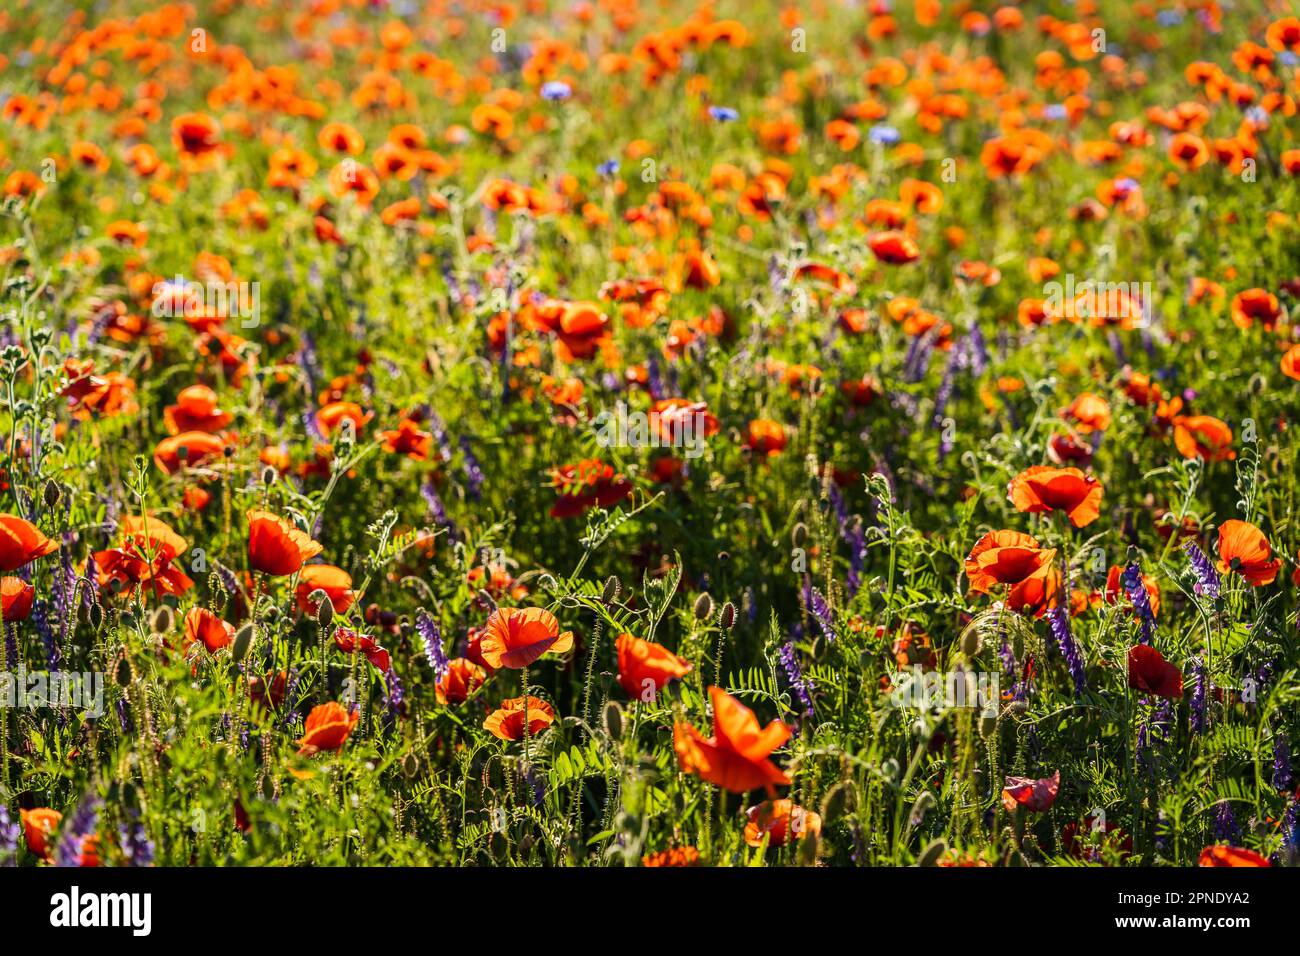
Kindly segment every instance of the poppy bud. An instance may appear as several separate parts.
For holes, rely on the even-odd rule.
[[[262,470],[261,478],[263,485],[268,486],[274,484],[277,475],[276,470],[272,467],[268,466]]]
[[[603,604],[611,604],[618,600],[621,590],[621,582],[617,576],[611,575],[605,583],[601,598]]]
[[[322,589],[316,589],[309,594],[308,603],[316,605],[317,613],[317,621],[321,628],[328,628],[332,622],[334,614],[334,608],[327,592]]]
[[[820,812],[823,822],[828,823],[842,815],[853,799],[853,784],[848,781],[842,781],[831,788],[821,803]]]
[[[604,712],[604,718],[605,728],[608,734],[611,739],[620,739],[622,732],[622,710],[616,702],[611,701],[607,705]]]
[[[978,627],[970,627],[961,635],[960,642],[960,649],[962,654],[968,659],[975,657],[982,648],[982,636]]]
[[[131,684],[133,676],[131,667],[128,659],[124,655],[118,662],[115,672],[115,680],[118,685],[122,687],[127,687]]]
[[[702,592],[694,604],[694,614],[697,620],[705,620],[712,615],[713,607],[713,600],[707,592]]]
[[[93,630],[98,631],[103,625],[104,612],[102,606],[97,602],[92,602],[89,608],[88,619]]]
[[[158,607],[152,617],[150,627],[153,633],[164,635],[171,631],[175,622],[175,614],[172,608],[164,604]]]
[[[801,522],[795,525],[791,532],[791,536],[792,544],[797,547],[801,545],[806,535],[807,529],[806,525]]]
[[[418,756],[413,752],[407,754],[403,761],[403,771],[408,778],[413,778],[417,776],[420,770],[420,761]]]
[[[59,484],[55,481],[51,479],[45,483],[43,490],[43,499],[47,508],[52,510],[57,507],[61,497],[61,489]]]
[[[997,726],[997,715],[985,712],[980,718],[979,731],[982,738],[987,739],[993,735]]]
[[[498,607],[497,603],[487,590],[480,590],[478,596],[481,602],[486,605],[490,612],[495,612]]]
[[[244,624],[236,634],[231,647],[232,660],[236,663],[243,662],[252,644],[255,634],[254,624],[250,622]]]
[[[730,631],[734,626],[736,622],[736,607],[732,602],[728,601],[723,606],[719,616],[719,625],[723,630]]]
[[[941,838],[936,838],[925,846],[917,860],[917,867],[930,867],[937,866],[940,859],[948,852],[947,842]]]

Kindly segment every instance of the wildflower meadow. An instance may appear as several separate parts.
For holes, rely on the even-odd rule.
[[[1300,522],[1300,12],[1287,0],[203,0],[0,0],[0,865],[26,870],[147,867],[1284,868],[1300,863]]]

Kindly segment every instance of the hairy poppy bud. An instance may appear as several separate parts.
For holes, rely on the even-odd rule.
[[[694,614],[697,620],[705,620],[712,616],[713,606],[713,601],[711,597],[707,592],[702,592],[694,604]]]
[[[611,701],[606,707],[604,713],[604,717],[605,729],[611,739],[620,739],[622,732],[622,710],[616,702]]]
[[[917,860],[917,867],[930,867],[937,866],[940,859],[947,853],[948,847],[945,840],[937,837],[925,846]]]
[[[133,677],[132,671],[129,660],[124,655],[119,661],[115,670],[115,680],[118,685],[122,687],[127,687],[131,684]]]
[[[60,485],[55,481],[51,479],[45,483],[43,490],[43,499],[47,508],[52,510],[58,506],[62,494]]]
[[[249,652],[255,636],[255,629],[253,624],[250,622],[243,625],[237,632],[231,647],[232,660],[236,663],[242,662]]]
[[[152,632],[162,635],[169,633],[173,628],[175,621],[175,614],[172,608],[164,604],[158,607],[152,617],[150,625]]]
[[[263,485],[268,486],[272,485],[275,481],[277,476],[276,470],[272,467],[268,466],[262,470],[261,478]]]
[[[308,600],[309,604],[315,605],[317,610],[317,622],[323,628],[328,627],[332,622],[334,614],[334,608],[327,592],[322,589],[315,589],[309,596]]]
[[[601,598],[603,604],[610,604],[618,600],[621,590],[621,582],[617,576],[611,575],[605,583]]]
[[[97,602],[92,602],[88,612],[88,620],[93,630],[97,631],[103,626],[104,612],[102,606]]]
[[[732,602],[728,601],[722,607],[719,617],[719,626],[724,630],[730,631],[734,626],[736,622],[736,607]]]

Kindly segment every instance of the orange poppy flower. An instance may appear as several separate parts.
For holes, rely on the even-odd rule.
[[[26,520],[10,514],[0,514],[0,572],[10,572],[19,569],[37,558],[48,555],[58,550],[58,544],[46,536],[35,526]]]
[[[784,428],[780,423],[769,419],[756,419],[748,423],[746,446],[756,453],[770,457],[778,454],[788,445],[788,437]]]
[[[1218,548],[1219,559],[1217,565],[1220,572],[1225,573],[1233,571],[1239,574],[1253,587],[1271,584],[1275,579],[1281,566],[1280,560],[1273,558],[1271,545],[1262,531],[1253,524],[1236,519],[1229,519],[1219,527]]]
[[[504,700],[502,707],[493,712],[485,719],[483,727],[499,739],[510,741],[519,740],[524,737],[525,702],[523,697]],[[528,735],[533,736],[544,730],[554,722],[554,710],[549,704],[539,698],[528,696],[527,704]]]
[[[1300,344],[1291,347],[1283,356],[1280,363],[1281,370],[1286,376],[1296,380],[1300,380]]]
[[[1033,466],[1018,475],[1009,485],[1009,498],[1017,510],[1025,513],[1064,512],[1075,527],[1084,527],[1098,518],[1103,489],[1097,480],[1076,468],[1054,468],[1047,466]]]
[[[46,859],[53,848],[50,838],[57,831],[63,816],[60,812],[49,808],[36,808],[29,810],[19,810],[27,847],[33,854]]]
[[[1090,392],[1085,392],[1078,396],[1062,414],[1063,418],[1073,423],[1076,431],[1083,434],[1107,430],[1111,421],[1111,413],[1109,405],[1104,399]]]
[[[356,594],[352,589],[352,578],[348,573],[335,566],[327,564],[313,564],[302,567],[295,593],[295,598],[299,608],[305,614],[316,614],[319,608],[310,599],[311,594],[317,590],[325,591],[335,613],[345,614],[355,601]]]
[[[205,608],[195,607],[187,613],[184,624],[185,640],[187,645],[199,642],[211,653],[231,644],[235,635],[235,630],[233,626]]]
[[[1022,807],[1031,812],[1044,812],[1053,805],[1058,794],[1060,785],[1060,770],[1050,777],[1038,779],[1007,776],[1001,795],[1002,804],[1008,812],[1013,812]]]
[[[188,113],[176,117],[172,123],[172,141],[187,168],[196,170],[209,169],[221,156],[220,127],[217,121],[211,117],[200,113]]]
[[[1232,447],[1233,433],[1226,423],[1214,417],[1201,415],[1197,416],[1177,416],[1173,418],[1175,446],[1182,456],[1188,459],[1201,458],[1208,462],[1236,459],[1236,454]]]
[[[526,667],[547,652],[564,653],[573,648],[573,634],[569,631],[560,634],[558,620],[547,609],[535,608],[499,608],[489,617],[480,645],[480,652],[485,663],[494,669],[505,667],[515,669]]]
[[[1194,171],[1205,165],[1208,161],[1210,156],[1208,147],[1202,138],[1192,133],[1182,132],[1174,136],[1169,145],[1169,157],[1177,165],[1186,170]]]
[[[1056,553],[1055,549],[1042,549],[1035,537],[1010,530],[998,530],[986,533],[971,550],[965,560],[964,567],[970,588],[977,593],[990,593],[999,585],[1016,586],[1032,578],[1041,577],[1052,567]]]
[[[1141,644],[1132,646],[1128,653],[1128,686],[1143,692],[1166,698],[1181,698],[1183,694],[1183,682],[1181,670],[1173,664],[1167,662],[1161,653],[1151,646]]]
[[[1198,867],[1271,867],[1270,860],[1255,852],[1244,848],[1218,845],[1205,848],[1200,855],[1198,862]]]
[[[788,741],[791,731],[781,720],[773,721],[760,730],[755,714],[719,687],[713,686],[708,689],[714,712],[714,735],[707,739],[692,725],[679,722],[674,725],[674,748],[683,772],[696,775],[705,781],[740,794],[763,786],[772,796],[775,785],[789,783],[791,779],[769,759],[771,753]]]
[[[915,241],[905,233],[897,230],[891,230],[873,234],[868,237],[868,244],[872,252],[879,261],[893,265],[910,263],[920,258],[920,251]]]
[[[271,576],[286,576],[298,572],[306,561],[323,551],[322,545],[284,518],[265,511],[253,510],[247,513],[249,528],[248,556],[251,568]]]
[[[692,670],[692,665],[657,643],[637,638],[624,632],[616,641],[619,683],[630,697],[651,702],[669,681],[683,677]]]
[[[34,599],[34,590],[33,586],[15,577],[4,576],[0,581],[0,616],[6,624],[27,619],[31,612]]]
[[[438,704],[442,706],[462,704],[476,690],[486,682],[487,674],[483,668],[466,658],[454,658],[448,664],[447,670],[438,681],[435,687],[435,695]]]
[[[206,461],[221,456],[228,442],[222,437],[201,431],[186,431],[171,436],[160,441],[154,451],[154,461],[158,468],[168,475],[175,473],[184,467],[197,467]]]
[[[194,431],[215,433],[226,427],[233,418],[232,414],[219,410],[217,394],[207,385],[197,384],[184,389],[178,394],[176,404],[164,408],[164,423],[169,433],[174,436],[184,432]]]
[[[341,749],[359,718],[359,711],[350,712],[338,703],[330,701],[323,704],[315,706],[306,718],[303,738],[299,741],[300,745],[299,754],[309,756],[325,750],[336,751]]]
[[[150,584],[155,595],[166,594],[179,595],[193,587],[194,582],[173,563],[188,547],[188,543],[165,523],[153,516],[129,516],[122,521],[119,530],[123,541],[119,547],[92,554],[98,574],[100,588],[119,588],[126,585],[129,594],[144,583]]]
[[[1244,330],[1250,329],[1256,321],[1260,322],[1266,330],[1272,331],[1282,314],[1278,297],[1261,288],[1252,288],[1238,293],[1231,302],[1231,318],[1238,327]]]
[[[820,835],[822,822],[820,815],[796,805],[789,798],[767,800],[746,811],[747,821],[744,830],[744,840],[749,847],[761,846],[766,836],[770,847],[782,847],[792,838],[798,841],[809,835],[816,837]]]

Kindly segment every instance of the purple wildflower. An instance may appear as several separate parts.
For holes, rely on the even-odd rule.
[[[1194,542],[1190,541],[1185,544],[1183,549],[1187,555],[1197,578],[1197,582],[1194,589],[1197,594],[1215,601],[1220,597],[1220,579],[1216,570],[1211,562]]]
[[[1048,617],[1052,633],[1066,661],[1068,669],[1074,685],[1076,696],[1081,696],[1085,688],[1085,679],[1084,664],[1077,645],[1071,632],[1068,613],[1065,608],[1057,607],[1048,612]]]
[[[802,707],[802,716],[810,718],[814,715],[814,707],[810,692],[812,688],[811,682],[805,677],[798,662],[794,641],[786,641],[779,651],[779,658],[788,680],[792,691]]]
[[[1149,597],[1143,582],[1139,566],[1135,561],[1126,567],[1121,577],[1122,584],[1140,620],[1142,631],[1140,641],[1144,644],[1151,644],[1154,636],[1155,619]]]
[[[441,679],[447,671],[449,663],[444,650],[440,630],[436,622],[428,613],[422,609],[417,612],[415,626],[424,642],[426,657],[437,679]]]
[[[97,824],[101,801],[97,796],[88,795],[81,802],[58,842],[56,860],[57,865],[61,867],[80,867],[85,841],[94,835]]]
[[[1273,775],[1272,782],[1275,789],[1282,791],[1289,791],[1293,785],[1293,781],[1289,740],[1285,732],[1279,732],[1275,737]]]

